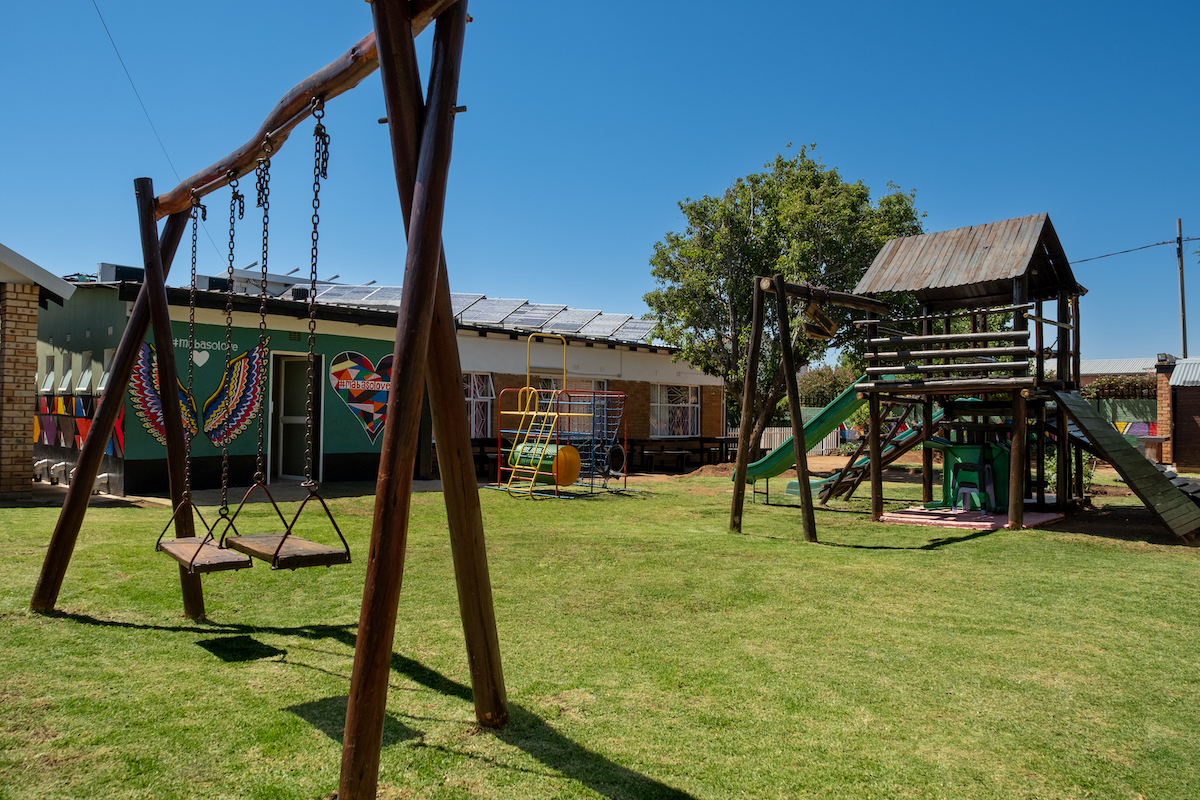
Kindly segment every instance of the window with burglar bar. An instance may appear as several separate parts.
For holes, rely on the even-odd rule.
[[[487,438],[492,435],[491,422],[492,401],[496,398],[491,373],[463,373],[463,391],[467,406],[470,434],[472,438]]]
[[[700,395],[698,386],[666,385],[655,384],[651,386],[650,435],[657,438],[698,436],[700,432]]]

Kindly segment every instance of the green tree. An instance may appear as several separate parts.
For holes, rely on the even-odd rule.
[[[670,232],[656,247],[650,262],[657,287],[644,297],[657,321],[655,336],[678,350],[677,356],[706,373],[723,379],[730,423],[739,419],[751,328],[753,278],[781,273],[791,282],[808,282],[836,291],[851,291],[887,239],[921,233],[921,215],[914,205],[914,195],[889,184],[889,193],[872,202],[869,189],[861,181],[851,183],[810,155],[811,145],[789,159],[779,154],[762,172],[740,178],[720,196],[683,200],[679,205],[688,223],[684,232]],[[786,392],[778,344],[778,322],[767,312],[753,413],[755,422],[750,445],[756,447],[776,405]],[[837,335],[829,342],[804,339],[800,318],[803,308],[793,307],[791,324],[798,366],[822,358],[827,347],[853,347],[859,337],[845,309],[827,305],[825,311],[840,325]]]

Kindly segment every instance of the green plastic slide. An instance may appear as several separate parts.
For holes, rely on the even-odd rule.
[[[825,407],[812,419],[804,425],[805,451],[813,447],[835,430],[855,411],[865,403],[857,398],[857,385],[867,379],[865,375],[859,378]],[[747,480],[751,481],[778,476],[795,465],[793,437],[788,437],[786,441],[759,460],[749,464],[747,468]]]

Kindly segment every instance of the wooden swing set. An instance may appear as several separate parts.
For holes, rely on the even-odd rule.
[[[441,231],[464,35],[468,0],[372,0],[374,30],[342,56],[288,91],[247,144],[157,198],[149,178],[134,180],[146,276],[112,363],[110,381],[85,441],[31,601],[32,611],[53,612],[87,508],[88,500],[147,331],[152,329],[158,356],[157,368],[176,540],[212,541],[211,528],[197,538],[187,477],[188,441],[179,392],[164,280],[199,199],[249,173],[280,149],[293,129],[327,101],[351,89],[378,67],[381,74],[395,177],[407,234],[407,251],[391,378],[366,574],[347,712],[338,796],[344,800],[375,798],[408,523],[423,389],[428,388],[439,455],[459,601],[478,722],[496,728],[507,722],[507,705],[479,501]],[[201,572],[185,544],[177,559],[186,617],[205,617]],[[413,39],[436,19],[427,100],[423,96]],[[274,536],[272,541],[245,542],[244,551],[286,568],[279,560],[283,539],[279,533],[228,537]],[[306,478],[310,499],[320,499],[310,466]],[[260,449],[254,489],[265,487]],[[167,218],[160,235],[156,220]],[[230,528],[236,515],[222,518]]]

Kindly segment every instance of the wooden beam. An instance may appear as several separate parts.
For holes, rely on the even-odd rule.
[[[184,431],[177,381],[174,341],[167,302],[159,240],[153,209],[154,198],[152,179],[139,177],[134,182],[144,266],[145,282],[149,289],[151,324],[156,345],[158,394],[162,406],[169,490],[173,507],[176,538],[195,538],[190,493],[185,478],[188,441]],[[191,619],[204,619],[205,609],[201,577],[178,565],[185,617]]]
[[[764,292],[784,291],[789,296],[807,300],[814,300],[844,307],[885,315],[891,309],[886,303],[865,296],[827,290],[805,284],[783,283],[783,288],[779,289],[773,278],[761,277],[756,279],[758,284]]]
[[[893,346],[900,350],[902,346],[909,347],[916,345],[992,341],[1020,342],[1029,340],[1029,331],[1007,331],[1005,332],[987,332],[952,334],[948,333],[928,335],[894,336],[881,338],[869,337],[867,341],[868,346],[878,347],[883,346]]]
[[[763,328],[764,294],[760,281],[756,278],[753,283],[752,298],[752,324],[747,356],[747,369],[743,391],[733,490],[729,528],[731,532],[741,533],[747,471],[749,459],[750,438],[753,430],[754,400],[756,394],[758,367],[760,357]]]
[[[1010,457],[1008,529],[1019,530],[1023,528],[1023,520],[1025,477],[1027,473],[1026,458],[1028,441],[1027,430],[1027,421],[1025,400],[1019,392],[1012,392],[1012,417],[1013,421]]]
[[[365,36],[340,57],[295,86],[281,98],[254,135],[243,145],[225,157],[187,179],[156,199],[156,217],[161,218],[190,208],[193,195],[201,197],[227,184],[231,177],[240,177],[254,170],[264,142],[269,142],[273,152],[277,152],[295,127],[310,115],[313,100],[318,97],[327,101],[353,88],[378,68],[379,64],[375,31]],[[411,30],[415,38],[441,13],[454,4],[455,0],[412,0],[409,4],[413,12]]]
[[[942,394],[971,394],[977,392],[1005,392],[1017,388],[1034,388],[1034,378],[973,378],[915,381],[874,381],[857,384],[857,389],[863,393],[890,392],[919,394],[923,393]]]
[[[880,361],[940,358],[1018,357],[1030,358],[1034,353],[1027,347],[1015,346],[1013,347],[974,347],[949,349],[945,348],[940,349],[880,351],[867,359]]]
[[[928,365],[910,365],[900,364],[867,368],[865,373],[869,376],[912,374],[925,374],[981,372],[985,373],[996,372],[1007,372],[1027,370],[1029,366],[1030,361],[1015,361],[1011,362],[977,362],[951,363]]]
[[[817,542],[814,512],[806,458],[807,448],[793,352],[787,298],[783,274],[777,274],[774,279],[780,345],[793,434],[793,445],[802,513],[802,525],[805,542]]]
[[[869,445],[871,496],[871,508],[870,515],[873,520],[878,521],[882,515],[883,511],[882,465],[881,436],[882,419],[879,395],[873,394],[868,397],[869,421]]]
[[[894,324],[918,322],[935,319],[952,319],[972,316],[982,313],[985,317],[989,314],[1007,314],[1026,310],[1033,307],[1033,303],[1024,303],[1002,307],[977,308],[956,313],[937,314],[929,313],[914,317],[890,319],[889,322]],[[860,321],[855,324],[864,324]]]
[[[439,18],[435,33],[429,89],[409,223],[402,304],[398,316],[394,361],[382,447],[370,548],[345,725],[338,797],[342,800],[375,800],[399,592],[401,585],[422,392],[425,384],[428,350],[441,256],[441,229],[452,144],[453,123],[466,17],[466,0],[461,0]],[[394,14],[402,29],[410,18],[405,0],[375,0],[374,13]],[[392,73],[395,64],[382,64],[384,85],[411,77]]]
[[[80,450],[72,480],[48,547],[41,572],[31,599],[30,610],[43,613],[53,611],[86,513],[91,493],[117,419],[124,405],[125,396],[140,346],[150,325],[148,283],[143,282],[113,357],[107,387],[101,397],[87,435]],[[160,237],[159,249],[165,277],[169,269],[190,217],[187,212],[178,212],[169,218]]]
[[[472,683],[477,722],[486,727],[501,727],[507,720],[507,700],[495,620],[482,517],[465,400],[462,392],[460,359],[451,302],[444,246],[439,262],[434,313],[430,334],[427,383],[448,520],[462,623]],[[389,64],[396,80],[385,81],[385,104],[387,108],[397,186],[406,227],[410,216],[418,166],[421,121],[425,112],[415,50],[401,15],[395,13],[391,5],[373,4],[381,64]]]

